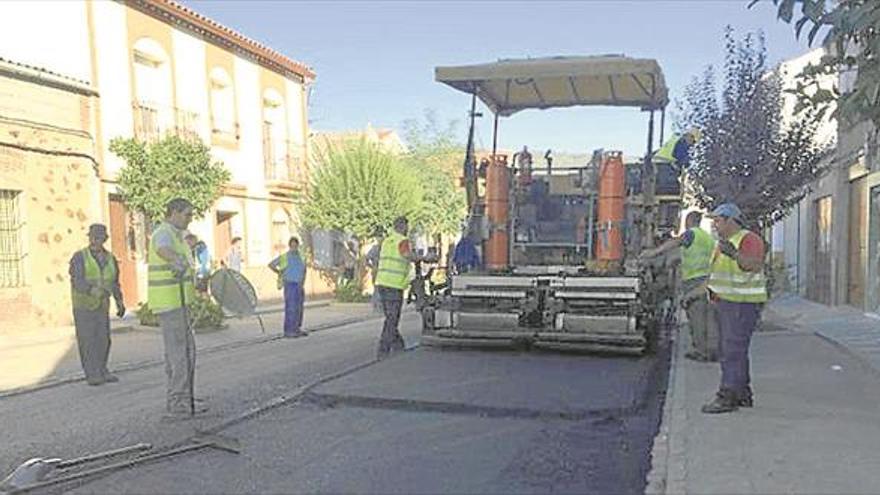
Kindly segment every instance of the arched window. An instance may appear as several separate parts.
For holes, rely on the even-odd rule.
[[[169,59],[167,54],[158,42],[149,38],[141,38],[134,43],[132,55],[135,94],[134,109],[134,124],[135,136],[140,139],[150,141],[160,138],[163,133],[172,127],[174,117],[172,107],[172,79]]]
[[[232,80],[226,70],[220,67],[216,67],[210,71],[209,78],[212,118],[212,133],[230,137],[237,138],[235,115],[235,110],[234,106],[235,102]]]

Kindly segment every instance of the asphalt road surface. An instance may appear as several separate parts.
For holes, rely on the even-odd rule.
[[[642,493],[650,461],[649,452],[658,426],[667,365],[665,349],[653,356],[637,358],[516,352],[455,351],[419,348],[303,389],[340,371],[372,361],[381,322],[372,321],[318,333],[307,338],[245,346],[199,357],[199,390],[211,400],[212,412],[204,419],[169,424],[159,421],[164,395],[164,376],[160,368],[125,373],[123,387],[61,387],[10,398],[2,404],[4,417],[13,418],[6,435],[0,464],[9,470],[25,458],[36,455],[70,457],[145,441],[160,447],[180,442],[197,429],[215,425],[271,402],[277,407],[222,429],[221,434],[239,439],[243,449],[240,455],[208,449],[78,483],[53,488],[51,492],[98,493],[511,493],[560,492]],[[418,342],[418,320],[413,314],[404,317],[402,330],[409,344]]]

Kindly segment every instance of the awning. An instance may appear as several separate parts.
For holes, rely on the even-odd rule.
[[[435,68],[435,79],[471,95],[475,90],[477,95],[492,111],[504,116],[509,116],[521,110],[593,105],[638,107],[647,110],[664,108],[668,102],[668,92],[662,71],[656,60],[628,58],[622,55],[604,55],[598,56],[555,57],[499,61],[495,63]]]

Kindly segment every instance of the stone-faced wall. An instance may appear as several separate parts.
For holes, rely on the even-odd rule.
[[[93,97],[78,91],[51,86],[0,72],[0,188],[19,191],[19,206],[24,223],[21,233],[24,258],[24,283],[21,287],[0,288],[0,333],[25,331],[72,323],[68,261],[73,252],[87,245],[86,231],[89,224],[101,220],[100,185],[93,160],[94,148],[90,133]]]

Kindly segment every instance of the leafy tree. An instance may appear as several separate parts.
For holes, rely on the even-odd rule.
[[[763,37],[749,34],[739,42],[729,26],[725,32],[726,55],[722,74],[723,84],[719,91],[715,81],[715,70],[710,65],[700,77],[693,79],[678,102],[677,128],[682,131],[694,127],[701,129],[703,138],[692,148],[691,164],[687,171],[688,188],[700,208],[710,209],[723,202],[732,201],[742,208],[747,224],[753,228],[762,229],[781,219],[807,193],[809,186],[826,172],[827,166],[822,159],[826,151],[816,138],[819,119],[797,119],[783,126],[781,77],[775,72],[768,73],[765,66],[766,54]]]
[[[404,164],[415,173],[424,190],[424,199],[417,215],[418,222],[423,231],[432,236],[457,234],[466,215],[466,203],[463,189],[457,183],[464,158],[464,147],[455,140],[456,121],[444,126],[440,126],[433,111],[427,110],[422,121],[408,120],[403,123],[403,134],[409,151],[403,158]]]
[[[164,218],[166,202],[177,197],[185,198],[193,204],[195,217],[200,217],[207,213],[222,193],[222,188],[230,180],[230,173],[221,162],[212,161],[209,148],[201,142],[184,140],[176,136],[170,136],[154,143],[147,143],[128,138],[116,138],[111,141],[110,150],[125,160],[127,165],[121,169],[118,179],[120,192],[128,206],[145,214],[150,221],[156,222]]]
[[[807,36],[808,43],[812,45],[820,31],[827,28],[822,44],[829,51],[818,64],[807,66],[802,72],[795,92],[800,98],[800,107],[813,109],[815,118],[821,119],[824,113],[833,108],[833,116],[838,118],[843,125],[850,125],[863,121],[871,121],[876,129],[880,129],[880,3],[876,0],[772,0],[777,7],[778,18],[789,24],[795,19],[796,6],[800,6],[800,17],[795,23],[796,36],[800,37],[805,27],[810,26]],[[837,88],[826,88],[819,85],[822,78],[842,72],[857,71],[854,88],[842,94]],[[750,0],[750,8],[761,0]]]
[[[354,282],[361,291],[365,272],[365,253],[356,247],[363,247],[378,225],[390,230],[394,219],[399,216],[415,217],[420,210],[423,199],[422,187],[415,175],[402,164],[400,158],[384,150],[377,144],[362,139],[343,143],[338,146],[329,145],[324,149],[318,150],[312,174],[312,180],[302,211],[303,222],[310,227],[347,232],[354,238],[356,246],[346,246],[355,262]]]

